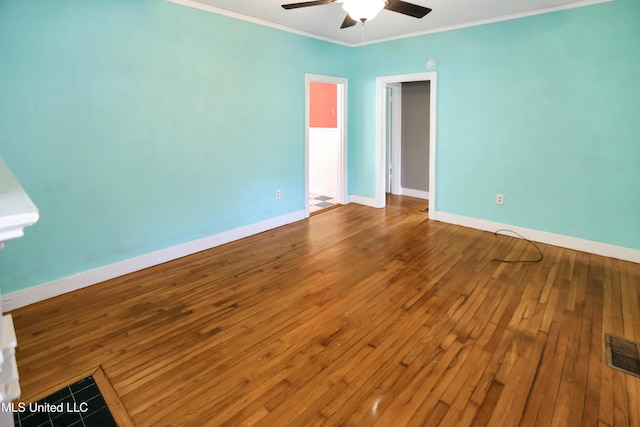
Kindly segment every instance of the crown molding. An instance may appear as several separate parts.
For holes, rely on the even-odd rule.
[[[544,8],[526,12],[502,15],[502,16],[452,25],[439,27],[423,31],[414,32],[401,35],[369,40],[363,42],[351,43],[336,39],[321,36],[289,27],[285,25],[273,23],[273,22],[212,6],[193,0],[165,0],[172,3],[217,14],[275,29],[323,41],[348,47],[358,47],[426,35],[462,29],[539,15],[604,3],[612,2],[614,0],[585,0],[559,6]]]

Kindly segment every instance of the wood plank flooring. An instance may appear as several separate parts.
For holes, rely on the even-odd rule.
[[[23,402],[36,401],[80,374],[100,366],[137,426],[319,426],[640,426],[640,379],[606,367],[604,332],[640,342],[640,265],[540,244],[546,258],[540,263],[496,263],[489,258],[532,259],[538,253],[522,240],[427,220],[424,201],[390,196],[386,210],[348,204],[300,222],[13,311]]]

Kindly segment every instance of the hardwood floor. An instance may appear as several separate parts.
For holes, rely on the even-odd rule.
[[[244,425],[283,426],[343,425],[374,426],[640,426],[640,379],[607,367],[604,351],[604,332],[640,342],[640,265],[540,244],[546,258],[540,263],[516,264],[492,262],[490,257],[531,258],[538,254],[523,240],[427,220],[423,201],[392,197],[386,210],[348,204],[306,220],[13,311],[19,346],[17,356],[24,402],[39,399],[81,374],[101,367],[137,426],[227,426]]]

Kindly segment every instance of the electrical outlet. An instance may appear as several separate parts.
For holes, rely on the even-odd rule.
[[[496,203],[500,205],[502,205],[504,202],[504,196],[501,194],[497,194],[496,197]]]
[[[278,188],[278,190],[276,190],[275,195],[276,199],[280,199],[281,197],[281,192]]]

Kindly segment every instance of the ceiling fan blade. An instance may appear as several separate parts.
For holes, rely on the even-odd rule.
[[[399,13],[417,18],[422,18],[427,14],[432,11],[432,9],[400,0],[389,0],[385,7],[385,9],[393,11]]]
[[[354,26],[355,24],[356,26],[357,21],[353,19],[347,14],[340,28],[342,29]]]
[[[313,1],[309,1],[297,3],[286,4],[282,5],[283,8],[288,10],[291,9],[313,6],[328,4],[335,2],[335,0],[317,0]]]

